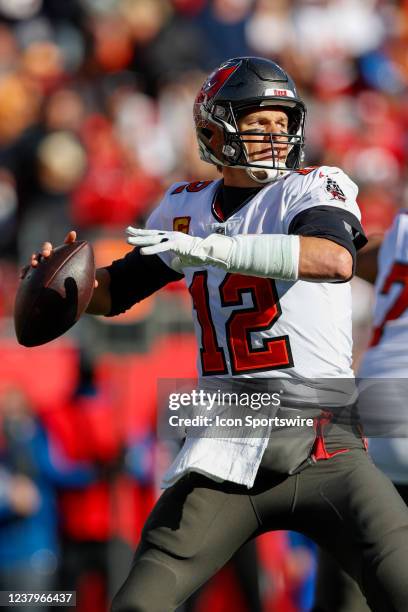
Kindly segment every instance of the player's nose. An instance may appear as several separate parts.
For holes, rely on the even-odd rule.
[[[284,137],[285,132],[281,126],[278,126],[271,130],[273,135],[272,137],[275,142],[282,142],[283,139],[284,141],[285,135]]]

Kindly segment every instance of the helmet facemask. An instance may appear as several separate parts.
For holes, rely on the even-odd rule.
[[[235,110],[230,102],[226,110],[224,106],[216,105],[206,122],[206,127],[197,128],[200,150],[206,152],[201,157],[206,161],[224,166],[246,169],[251,178],[258,182],[270,182],[291,171],[298,169],[303,161],[304,133],[305,112],[296,107],[294,102],[291,106],[283,104],[281,100],[262,100],[262,105],[255,106],[252,104]],[[250,110],[254,110],[272,107],[283,111],[288,115],[289,123],[287,132],[265,132],[258,130],[251,130],[240,131],[238,125],[240,117],[244,115]],[[270,159],[253,160],[254,154],[249,154],[247,145],[262,144],[264,148],[261,152]],[[287,153],[284,161],[279,154],[283,147],[287,147]]]

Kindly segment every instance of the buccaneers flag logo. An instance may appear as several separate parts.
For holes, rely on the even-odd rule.
[[[346,197],[344,193],[336,181],[335,181],[329,177],[328,176],[326,183],[326,189],[333,199],[336,199],[342,201],[346,201]]]

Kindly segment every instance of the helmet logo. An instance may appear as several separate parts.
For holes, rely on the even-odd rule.
[[[205,102],[213,97],[219,90],[228,78],[237,68],[238,64],[233,65],[226,65],[218,69],[212,73],[210,75],[204,84],[198,95],[196,99],[196,104],[199,103]]]

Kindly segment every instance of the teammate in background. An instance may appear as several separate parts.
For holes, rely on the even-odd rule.
[[[112,317],[171,281],[184,277],[192,297],[201,378],[216,377],[216,384],[233,385],[237,380],[284,379],[295,384],[318,378],[352,380],[351,357],[351,298],[350,285],[357,249],[365,244],[356,197],[358,188],[338,167],[302,168],[306,108],[288,74],[272,61],[259,58],[236,58],[226,62],[209,76],[195,100],[194,113],[201,158],[220,167],[221,180],[172,185],[148,221],[146,230],[128,228],[129,242],[137,247],[123,259],[97,272],[98,286],[87,311]],[[164,479],[165,490],[148,519],[128,577],[113,602],[113,612],[167,612],[176,608],[227,561],[247,541],[268,530],[285,529],[301,531],[335,556],[345,569],[359,581],[374,611],[406,612],[408,606],[408,511],[390,482],[368,459],[360,433],[333,426],[325,436],[322,420],[315,430],[305,427],[301,445],[296,436],[285,436],[276,428],[263,437],[210,438],[189,436]],[[45,243],[41,255],[49,256],[53,245]],[[74,231],[66,239],[75,240]]]
[[[392,480],[403,500],[408,504],[408,437],[384,437],[392,421],[394,410],[397,418],[407,413],[406,397],[408,365],[408,210],[401,210],[396,216],[392,226],[385,235],[372,237],[357,258],[356,274],[370,283],[375,283],[375,298],[373,318],[373,330],[370,344],[363,358],[358,374],[358,378],[389,379],[405,379],[399,387],[397,394],[393,393],[391,402],[384,406],[384,413],[375,415],[380,435],[369,439],[369,451],[376,465]],[[319,556],[319,567],[316,591],[316,603],[315,612],[369,612],[368,607],[357,584],[341,571],[336,563],[322,550]],[[381,430],[381,418],[383,422],[384,434]]]

